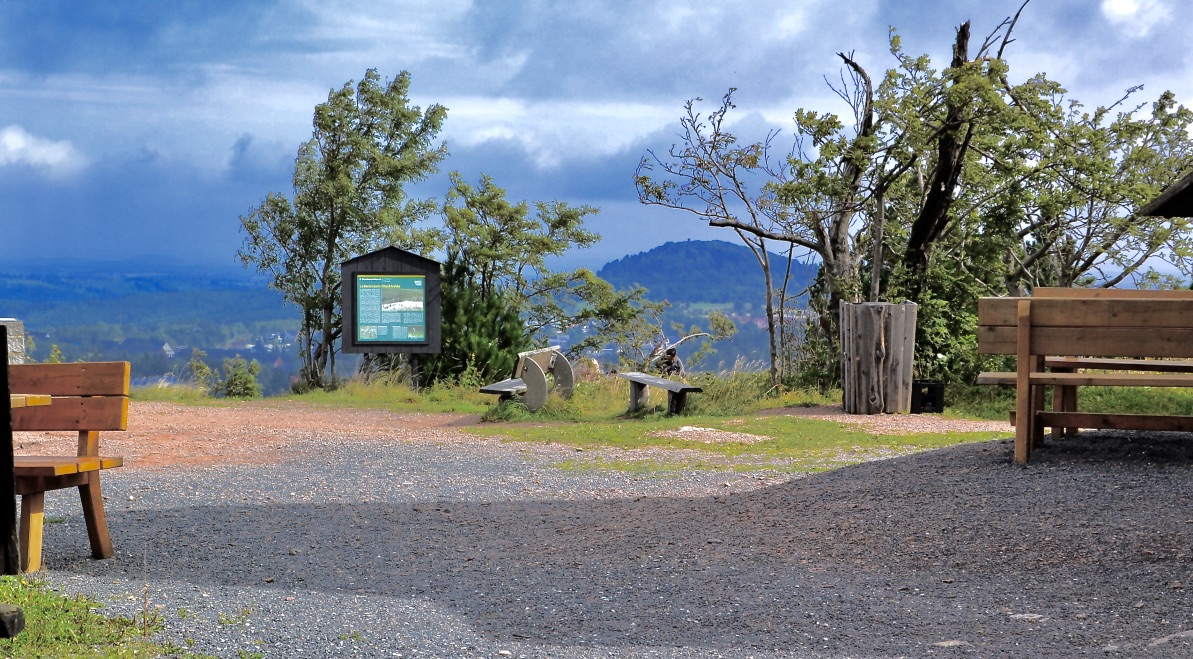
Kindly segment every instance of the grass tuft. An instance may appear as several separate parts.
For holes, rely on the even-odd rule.
[[[96,612],[102,605],[95,601],[81,596],[67,596],[50,589],[43,582],[25,577],[0,576],[0,601],[21,606],[26,620],[25,630],[12,639],[0,639],[0,656],[11,657],[56,659],[61,657],[128,658],[134,657],[177,656],[196,658],[200,655],[174,653],[148,640],[146,633],[156,633],[160,628],[160,621],[150,620],[148,628],[145,621],[119,617],[107,617]]]

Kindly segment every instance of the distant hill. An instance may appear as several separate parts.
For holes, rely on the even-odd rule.
[[[722,241],[690,241],[670,242],[645,252],[624,257],[606,264],[597,274],[620,289],[640,285],[648,290],[647,298],[654,300],[667,300],[674,305],[702,303],[748,305],[757,308],[764,305],[765,294],[763,273],[753,253],[746,246]],[[800,293],[814,280],[818,267],[814,264],[793,263],[792,268],[792,281],[787,290],[793,294]],[[779,286],[787,263],[785,257],[771,253],[772,277]]]
[[[0,274],[0,316],[19,317],[28,325],[58,327],[88,325],[98,322],[113,324],[191,323],[200,319],[223,323],[239,323],[297,317],[297,310],[285,307],[281,294],[268,288],[263,278],[247,276],[217,276],[168,273],[122,274],[98,271],[93,273]]]

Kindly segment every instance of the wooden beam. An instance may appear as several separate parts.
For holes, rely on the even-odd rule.
[[[1132,299],[1193,299],[1193,290],[1166,290],[1099,288],[1036,287],[1032,291],[1032,297],[1036,299],[1045,298],[1107,299],[1113,298]]]
[[[14,430],[28,431],[47,430],[89,430],[98,431],[127,429],[128,419],[128,398],[123,396],[87,397],[59,397],[55,396],[51,405],[38,407],[27,407],[12,411]]]
[[[1031,382],[1036,385],[1085,386],[1174,387],[1193,387],[1193,375],[1174,373],[1098,373],[1084,372],[1074,373],[1052,372],[1032,373]]]
[[[1070,412],[1041,412],[1038,416],[1042,425],[1049,427],[1072,427],[1096,429],[1192,432],[1193,428],[1193,416],[1169,416],[1138,414],[1113,414]]]
[[[13,391],[46,394],[57,396],[128,396],[129,389],[130,364],[126,362],[79,362],[77,363],[12,365],[8,366],[10,386]]]
[[[1017,418],[1014,459],[1017,464],[1026,464],[1029,459],[1035,417],[1032,405],[1031,384],[1032,368],[1036,361],[1032,357],[1031,333],[1032,317],[1032,300],[1020,298],[1017,302],[1017,335],[1016,350],[1017,358],[1016,403]]]

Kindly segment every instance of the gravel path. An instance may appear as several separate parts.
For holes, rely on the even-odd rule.
[[[164,622],[163,640],[220,657],[683,657],[1193,657],[1193,509],[1193,437],[1088,433],[1038,451],[1027,468],[1014,467],[1005,439],[861,464],[807,477],[701,472],[666,478],[555,469],[560,460],[600,459],[601,452],[475,439],[444,423],[406,431],[389,416],[390,432],[366,437],[303,436],[301,449],[273,464],[201,463],[180,471],[130,467],[110,472],[104,485],[117,557],[91,561],[76,496],[68,491],[48,494],[44,578],[56,587],[97,597],[112,611],[131,616],[149,606]]]

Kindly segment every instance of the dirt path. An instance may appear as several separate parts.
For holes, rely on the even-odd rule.
[[[159,402],[130,402],[129,431],[104,433],[102,444],[104,454],[125,456],[129,468],[150,468],[164,465],[257,464],[276,462],[290,454],[301,453],[323,441],[473,441],[471,435],[460,432],[460,428],[479,423],[478,415],[416,413],[314,406],[303,402],[280,401],[257,401],[198,406]],[[1012,427],[1001,422],[952,419],[939,415],[880,415],[863,417],[842,414],[839,407],[794,407],[764,412],[860,424],[872,432],[885,433],[972,431],[1014,432]],[[17,432],[14,437],[17,455],[73,453],[76,439],[72,433]],[[716,441],[718,432],[707,428],[685,427],[677,431],[685,440]]]

